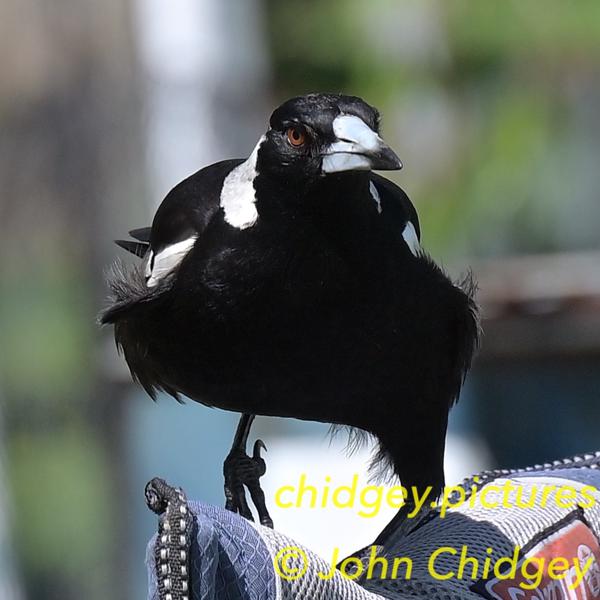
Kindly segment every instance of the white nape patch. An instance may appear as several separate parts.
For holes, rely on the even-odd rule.
[[[147,278],[147,287],[154,287],[163,278],[174,270],[178,266],[194,244],[198,236],[194,235],[191,237],[168,246],[156,254],[150,251],[145,268],[145,273]]]
[[[411,221],[408,221],[402,233],[402,237],[403,237],[411,252],[417,257],[420,253],[421,249],[418,237],[414,226]]]
[[[258,212],[255,204],[256,200],[253,182],[257,174],[256,165],[258,150],[266,137],[262,135],[251,154],[246,161],[235,168],[228,174],[224,181],[220,197],[220,205],[223,209],[225,221],[237,229],[245,229],[255,224],[258,218]]]
[[[374,183],[371,181],[369,185],[369,188],[371,195],[377,206],[377,210],[380,215],[382,213],[382,209],[380,195]]]

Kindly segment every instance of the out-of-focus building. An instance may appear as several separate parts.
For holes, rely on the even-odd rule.
[[[474,265],[480,288],[479,296],[484,316],[484,332],[482,348],[470,386],[477,399],[473,406],[478,428],[491,447],[495,461],[503,466],[516,466],[522,462],[544,462],[572,454],[592,451],[600,447],[597,424],[600,414],[600,254],[596,252],[533,255],[480,262]]]

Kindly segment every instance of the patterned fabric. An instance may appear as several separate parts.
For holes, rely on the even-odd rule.
[[[384,546],[366,548],[354,555],[352,564],[362,566],[362,575],[353,580],[337,572],[330,580],[318,576],[319,571],[327,573],[331,568],[323,559],[279,532],[253,524],[222,509],[195,502],[187,503],[197,523],[191,547],[191,599],[259,599],[373,600],[382,599],[405,600],[426,597],[430,600],[535,599],[547,598],[558,599],[600,598],[600,465],[600,452],[519,470],[486,472],[463,482],[462,490],[452,497],[456,505],[446,511],[428,507],[415,519],[405,519]],[[497,577],[481,568],[487,560],[513,556],[516,565],[560,556],[580,558],[588,567],[578,580],[576,570],[565,571],[564,579],[543,577],[530,590],[532,579],[515,571],[515,577]],[[147,559],[150,578],[149,599],[160,600],[156,583],[155,538],[150,542]],[[410,559],[411,570],[408,577],[404,562],[392,577],[391,568],[395,559]],[[462,551],[470,560],[460,578]],[[366,574],[372,558],[381,559],[376,567]],[[432,575],[432,557],[436,552],[434,570]],[[444,579],[436,576],[449,574],[455,575]],[[471,571],[476,561],[478,571]],[[543,491],[546,500],[539,502]],[[390,568],[381,567],[386,560]],[[569,589],[571,583],[579,586]]]
[[[195,600],[266,600],[276,597],[276,581],[272,566],[272,559],[265,542],[256,528],[243,518],[224,509],[196,502],[188,502],[188,507],[195,519],[194,535],[189,548],[190,558],[190,590],[189,599]],[[159,540],[157,535],[152,538],[148,546],[146,561],[149,573],[149,600],[160,600],[157,582],[159,577],[155,552]],[[173,595],[171,600],[181,600],[177,596]]]

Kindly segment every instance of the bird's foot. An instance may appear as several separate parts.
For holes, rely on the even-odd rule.
[[[273,522],[266,507],[265,496],[258,480],[266,473],[266,464],[260,453],[261,448],[267,450],[262,440],[257,440],[254,445],[253,455],[249,456],[246,452],[244,447],[234,447],[224,461],[223,470],[225,482],[224,488],[226,500],[225,508],[240,515],[249,520],[254,520],[246,498],[245,486],[248,490],[259,517],[260,523],[265,526],[273,528]]]

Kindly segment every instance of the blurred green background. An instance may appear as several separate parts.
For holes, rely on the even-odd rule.
[[[512,466],[600,446],[595,423],[600,414],[600,3],[595,0],[561,1],[371,0],[250,0],[108,0],[100,4],[77,0],[0,0],[0,598],[135,598],[143,588],[142,557],[131,518],[143,510],[134,456],[148,455],[145,421],[129,408],[137,391],[114,352],[109,332],[98,330],[94,318],[106,298],[103,271],[119,253],[110,240],[146,223],[168,189],[189,173],[214,160],[248,153],[264,129],[271,109],[289,96],[314,91],[337,91],[361,96],[383,112],[383,134],[402,159],[406,168],[392,177],[407,191],[420,213],[423,246],[454,273],[472,265],[480,281],[486,336],[452,431],[483,442],[491,465]],[[221,450],[217,450],[210,480],[218,502]],[[150,413],[155,405],[143,399],[138,410]],[[228,420],[222,432],[226,438],[234,420]],[[208,425],[197,420],[198,436]]]

